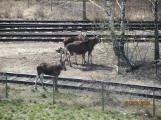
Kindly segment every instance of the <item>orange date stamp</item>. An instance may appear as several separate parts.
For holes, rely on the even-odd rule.
[[[146,106],[150,105],[150,101],[145,101],[147,100],[143,101],[125,101],[125,106]]]

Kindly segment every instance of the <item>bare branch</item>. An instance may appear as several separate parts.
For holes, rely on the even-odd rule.
[[[103,10],[104,11],[106,10],[91,0],[89,0],[89,1],[99,8]]]
[[[121,6],[118,1],[119,0],[116,0],[116,2],[118,5],[121,10]]]
[[[153,5],[154,5],[154,0],[147,0]]]

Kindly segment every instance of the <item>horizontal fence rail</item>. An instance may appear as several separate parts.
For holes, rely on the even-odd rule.
[[[34,21],[28,20],[0,20],[0,41],[49,41],[58,42],[63,41],[63,37],[67,37],[74,36],[81,34],[81,32],[86,32],[88,37],[91,37],[95,35],[99,35],[100,38],[104,40],[111,40],[111,38],[109,32],[108,33],[109,27],[108,22],[92,21],[85,20],[75,21],[54,21],[50,20],[44,21],[38,20]],[[127,31],[143,31],[150,30],[152,35],[147,34],[145,35],[139,35],[127,33],[125,37],[126,37],[126,41],[146,42],[153,41],[154,41],[155,36],[153,35],[154,33],[154,22],[152,21],[141,22],[135,21],[130,21],[125,23],[125,27]],[[120,30],[120,25],[118,21],[116,21],[115,24],[115,28],[119,30]],[[161,30],[161,22],[159,22],[158,25],[159,30]],[[159,35],[159,41],[161,41],[161,35]],[[120,37],[118,34],[117,38],[120,39]]]
[[[70,89],[81,90],[85,90],[95,92],[100,92],[101,90],[101,88],[97,86],[102,84],[108,88],[108,91],[106,88],[105,90],[112,93],[118,94],[131,95],[144,97],[148,98],[152,98],[155,97],[151,94],[147,93],[145,92],[151,90],[151,93],[156,90],[155,99],[161,99],[160,90],[161,92],[161,87],[150,86],[140,85],[129,84],[114,82],[103,81],[93,80],[88,80],[69,78],[65,78],[59,77],[58,80],[58,87],[64,89]],[[33,85],[36,83],[34,83],[36,76],[36,75],[25,74],[11,73],[0,73],[1,77],[3,75],[7,75],[7,81],[9,83],[24,84]],[[49,76],[44,76],[45,81],[44,85],[52,87],[53,86],[52,83],[53,77]],[[139,92],[129,91],[131,90],[126,90],[126,88],[131,89],[139,90]],[[0,81],[1,83],[6,82],[6,80],[5,79],[0,77]],[[117,87],[117,89],[110,89],[114,87]],[[123,88],[120,91],[119,87]],[[38,85],[41,85],[41,83],[38,83]]]

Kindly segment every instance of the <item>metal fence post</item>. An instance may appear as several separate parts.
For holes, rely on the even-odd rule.
[[[6,83],[5,81],[6,87],[6,93],[5,91],[6,95],[6,98],[8,98],[8,87],[7,82],[8,84],[7,77],[7,72],[5,77],[6,81]]]
[[[157,63],[159,61],[157,61],[160,57],[159,46],[159,37],[158,33],[159,35],[158,26],[158,0],[154,0],[153,8],[154,6],[153,10],[154,8],[154,28],[155,32],[154,30],[155,38],[155,47],[154,45],[155,52],[154,59],[156,60],[156,76],[158,76],[158,72]]]
[[[155,69],[156,74],[156,77],[158,77],[158,60],[156,58],[155,63],[156,71]]]
[[[57,78],[53,77],[53,105],[55,102],[55,79]]]
[[[104,111],[104,85],[102,81],[102,87],[101,91],[102,101],[102,111]]]
[[[155,105],[155,88],[153,88],[153,118],[155,115],[156,108]]]
[[[120,71],[121,63],[120,58],[120,54],[118,54],[118,64],[117,73],[120,74],[121,74],[121,69]],[[119,49],[120,49],[120,48],[119,47]]]

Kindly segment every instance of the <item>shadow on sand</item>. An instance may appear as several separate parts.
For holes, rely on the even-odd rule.
[[[74,63],[72,67],[76,69],[79,69],[83,71],[88,71],[101,70],[106,70],[111,71],[115,68],[107,66],[106,65],[98,64],[85,64],[83,67],[82,64],[80,64],[74,65]]]

